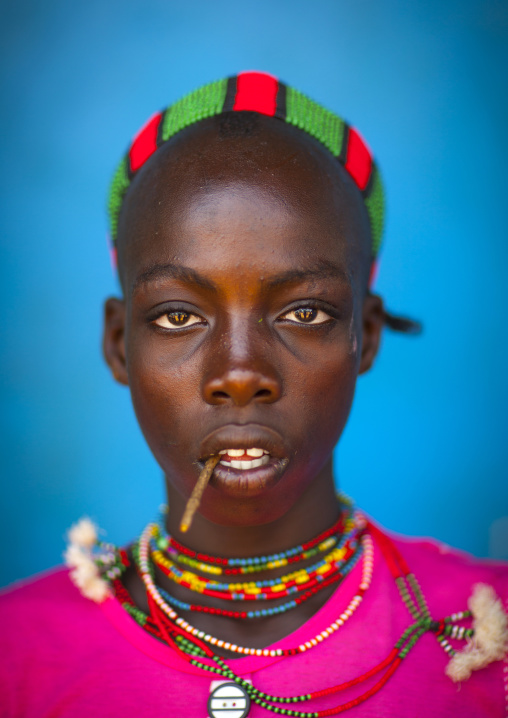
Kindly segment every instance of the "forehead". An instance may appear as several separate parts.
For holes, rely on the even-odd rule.
[[[346,172],[325,148],[299,130],[272,118],[257,116],[231,130],[221,117],[212,118],[184,130],[161,147],[138,173],[128,191],[120,217],[118,239],[119,266],[124,290],[128,290],[137,277],[155,263],[176,261],[210,266],[210,262],[223,263],[234,255],[237,259],[263,256],[263,271],[279,271],[279,264],[298,266],[309,262],[313,256],[325,261],[339,263],[354,276],[367,275],[371,257],[368,217],[360,193]]]

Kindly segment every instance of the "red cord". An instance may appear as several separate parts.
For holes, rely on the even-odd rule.
[[[368,528],[380,549],[391,573],[394,579],[406,576],[411,572],[402,556],[391,539],[372,523],[368,522]]]
[[[183,629],[165,615],[155,602],[151,595],[147,592],[151,613],[151,614],[156,621],[156,616],[169,623],[171,627],[171,631],[189,640],[189,636],[192,636],[192,642],[201,649],[203,650],[208,658],[213,658],[214,654],[212,650],[204,643],[194,635]]]
[[[311,699],[319,698],[328,695],[347,689],[364,681],[371,677],[382,670],[396,659],[398,651],[395,647],[384,660],[376,666],[360,676],[356,678],[336,686],[311,693]]]
[[[323,718],[326,716],[336,715],[356,706],[360,704],[377,693],[387,682],[401,663],[402,659],[397,657],[380,680],[370,689],[363,694],[348,702],[331,709],[316,712],[319,718]]]

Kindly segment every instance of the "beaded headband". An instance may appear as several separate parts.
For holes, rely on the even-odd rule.
[[[326,109],[303,94],[265,73],[245,72],[236,76],[210,83],[188,94],[172,105],[152,116],[133,139],[112,180],[108,204],[110,231],[114,255],[120,212],[125,194],[135,174],[160,146],[183,129],[203,119],[231,111],[250,111],[277,118],[299,128],[323,144],[346,170],[360,191],[369,216],[372,238],[372,256],[377,257],[381,243],[384,215],[384,200],[382,183],[379,172],[371,153],[360,134],[340,117]]]

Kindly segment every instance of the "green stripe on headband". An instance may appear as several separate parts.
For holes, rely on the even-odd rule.
[[[379,252],[381,244],[384,223],[385,205],[383,186],[378,168],[374,165],[373,170],[373,175],[371,179],[371,190],[369,195],[364,198],[371,224],[372,242],[372,255],[376,257]]]
[[[227,90],[227,79],[218,81],[210,83],[190,93],[175,103],[166,110],[163,120],[162,131],[162,141],[166,141],[184,128],[201,120],[222,113]]]
[[[108,205],[108,212],[110,220],[110,229],[111,239],[114,243],[116,239],[120,212],[124,197],[130,183],[127,164],[129,160],[124,156],[114,175],[111,184]]]
[[[286,118],[287,122],[301,129],[325,145],[334,156],[338,157],[341,152],[344,135],[345,122],[339,117],[295,89],[287,87],[286,101],[287,105]]]

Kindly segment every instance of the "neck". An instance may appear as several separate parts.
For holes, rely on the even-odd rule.
[[[243,557],[273,553],[295,546],[312,538],[333,524],[340,514],[340,502],[336,495],[332,471],[332,462],[331,457],[314,480],[298,498],[285,514],[273,522],[266,524],[235,526],[221,525],[214,523],[198,513],[188,533],[182,534],[179,530],[179,524],[185,507],[186,501],[173,487],[167,477],[166,480],[169,510],[167,521],[167,532],[191,549],[212,555],[227,557]]]

